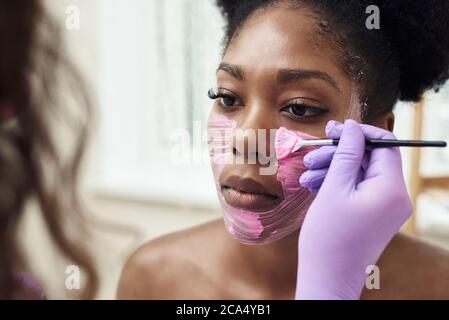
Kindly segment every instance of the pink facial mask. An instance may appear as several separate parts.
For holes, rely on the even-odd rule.
[[[290,131],[282,127],[277,132],[275,145],[277,162],[277,180],[281,182],[283,190],[284,199],[278,206],[271,210],[263,212],[256,212],[230,206],[226,201],[222,193],[219,178],[225,163],[232,163],[232,140],[233,134],[236,129],[236,122],[228,119],[223,116],[214,116],[209,119],[208,125],[209,145],[211,161],[218,196],[224,215],[225,226],[232,236],[243,244],[266,244],[283,238],[300,229],[308,209],[314,198],[313,194],[299,184],[299,176],[308,169],[303,164],[303,157],[316,147],[305,147],[296,152],[291,152],[300,139],[315,139],[317,138],[297,131]]]

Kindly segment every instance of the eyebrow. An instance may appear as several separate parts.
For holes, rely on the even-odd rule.
[[[316,70],[290,69],[284,69],[279,71],[278,75],[277,80],[281,85],[286,85],[298,81],[310,79],[316,79],[321,80],[331,85],[337,92],[341,93],[341,89],[339,88],[335,79],[328,74],[324,72]],[[239,66],[226,63],[220,63],[217,69],[217,74],[220,70],[229,74],[233,77],[240,81],[245,81],[245,75],[243,71]]]
[[[221,70],[226,72],[238,80],[243,81],[245,80],[245,78],[243,70],[239,67],[238,66],[225,63],[220,63],[220,64],[217,69],[217,73]]]
[[[289,84],[293,82],[310,79],[318,79],[324,81],[329,84],[341,94],[341,91],[337,84],[336,80],[328,74],[324,72],[315,70],[304,70],[300,69],[296,70],[285,69],[280,71],[278,75],[278,82],[283,85]]]

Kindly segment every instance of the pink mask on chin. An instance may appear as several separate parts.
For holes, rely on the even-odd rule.
[[[283,238],[300,229],[308,209],[314,198],[313,194],[299,184],[299,176],[308,169],[303,164],[303,157],[316,147],[305,147],[294,153],[290,153],[299,139],[315,139],[317,138],[301,132],[288,130],[284,128],[280,128],[277,133],[275,146],[278,165],[277,178],[282,184],[284,199],[276,208],[263,212],[256,212],[233,207],[226,202],[221,190],[219,179],[222,170],[226,162],[233,156],[231,144],[233,133],[236,129],[236,122],[223,116],[212,116],[209,120],[208,125],[209,145],[211,156],[211,161],[218,197],[223,211],[226,228],[235,239],[244,244],[252,244],[257,245],[269,243]]]

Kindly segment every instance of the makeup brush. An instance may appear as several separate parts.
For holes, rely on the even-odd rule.
[[[407,140],[385,139],[366,139],[365,142],[366,146],[375,147],[375,148],[384,147],[446,147],[447,143],[444,141],[436,141],[414,140]],[[301,141],[296,141],[295,148],[292,152],[298,151],[301,147],[312,146],[325,146],[338,145],[340,140],[338,139],[311,139],[309,140],[305,139],[301,139]]]
[[[339,144],[340,139],[321,139],[299,132],[290,131],[283,127],[282,127],[277,131],[275,140],[276,154],[278,159],[282,159],[288,156],[289,154],[297,152],[304,147],[317,146],[330,146]],[[443,141],[406,140],[388,139],[366,139],[365,142],[366,146],[374,148],[389,147],[446,147],[447,143]]]

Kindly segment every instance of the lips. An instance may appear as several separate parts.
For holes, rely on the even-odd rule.
[[[282,197],[271,192],[263,185],[255,180],[250,178],[243,178],[239,176],[232,176],[226,180],[221,185],[221,190],[227,204],[233,207],[254,211],[263,211],[273,209],[282,201]]]

